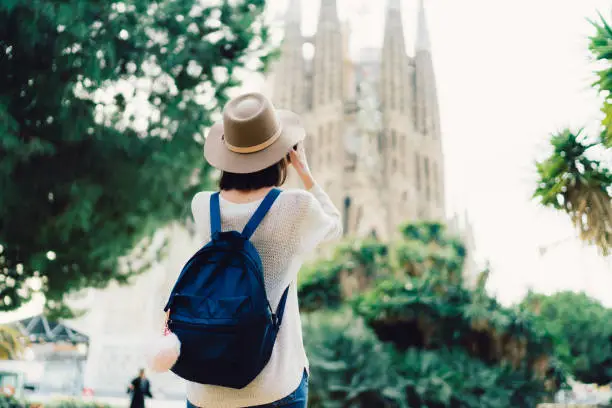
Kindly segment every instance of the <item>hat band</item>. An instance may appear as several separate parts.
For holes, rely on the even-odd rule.
[[[231,151],[235,153],[245,154],[254,153],[258,152],[265,149],[270,146],[279,139],[282,133],[282,128],[283,127],[279,126],[277,131],[273,135],[263,142],[259,144],[252,146],[242,147],[234,146],[228,142],[224,137],[225,146]]]

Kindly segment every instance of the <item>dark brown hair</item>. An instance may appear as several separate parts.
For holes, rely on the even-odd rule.
[[[258,172],[243,174],[234,173],[222,171],[218,187],[222,190],[226,190],[253,191],[261,188],[281,186],[286,181],[289,162],[288,158],[283,158],[282,160],[273,165]]]

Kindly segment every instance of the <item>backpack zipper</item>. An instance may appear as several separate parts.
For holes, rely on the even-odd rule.
[[[167,323],[168,327],[174,324],[176,325],[196,328],[201,329],[206,329],[210,328],[215,329],[220,329],[227,328],[227,330],[232,330],[241,327],[249,326],[252,324],[244,323],[239,325],[233,324],[213,324],[196,321],[194,322],[187,322],[180,320],[173,319],[169,319]],[[272,320],[272,324],[276,327],[278,327],[278,320],[276,315],[272,314],[271,318]]]
[[[169,320],[169,326],[175,325],[174,326],[190,328],[198,330],[209,330],[221,332],[231,332],[236,331],[238,326],[226,325],[215,325],[194,323],[182,322],[184,321]]]

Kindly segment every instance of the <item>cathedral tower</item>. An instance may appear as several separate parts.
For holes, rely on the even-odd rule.
[[[301,31],[301,0],[290,0],[285,17],[285,34],[283,42],[281,46],[281,56],[274,66],[273,70],[275,74],[272,79],[273,95],[272,101],[275,106],[285,108],[301,114],[306,111],[305,86],[305,63],[302,50],[304,41]]]
[[[416,99],[415,110],[417,131],[422,137],[422,152],[416,164],[418,168],[421,187],[421,206],[417,215],[421,218],[441,218],[444,213],[445,201],[443,167],[443,157],[439,111],[437,92],[432,59],[431,44],[423,0],[419,0],[419,5],[415,51],[416,83]]]
[[[416,140],[414,120],[414,96],[415,90],[413,85],[414,69],[413,61],[407,56],[404,34],[404,30],[400,0],[387,0],[387,5],[381,63],[380,89],[383,118],[383,137],[381,145],[381,152],[383,156],[384,170],[389,187],[387,200],[391,203],[388,213],[388,223],[395,225],[410,219],[415,219],[417,215],[416,209],[413,204],[417,200],[413,167],[409,165],[414,159]]]
[[[362,57],[352,60],[348,51],[349,29],[339,19],[336,0],[322,0],[315,35],[306,39],[301,33],[300,0],[289,0],[281,58],[275,63],[271,76],[272,99],[277,107],[289,108],[302,115],[308,134],[306,145],[313,174],[343,213],[345,232],[350,235],[365,235],[373,233],[384,239],[392,238],[400,223],[418,220],[445,220],[443,162],[439,113],[430,42],[423,1],[419,5],[414,56],[406,51],[405,31],[400,0],[386,0],[383,45],[377,50],[371,50]],[[314,45],[313,60],[304,60],[302,49],[305,42]],[[289,185],[300,183],[294,177]]]
[[[343,207],[343,198],[342,194],[345,156],[343,137],[344,130],[343,57],[344,44],[343,37],[343,28],[339,20],[336,0],[321,0],[321,4],[316,32],[314,36],[314,54],[312,70],[312,82],[311,86],[313,91],[309,104],[311,109],[311,117],[316,125],[311,128],[311,146],[312,154],[310,158],[314,172],[318,180],[327,191],[338,208]]]

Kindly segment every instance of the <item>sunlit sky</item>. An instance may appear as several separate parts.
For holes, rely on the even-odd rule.
[[[593,79],[593,66],[587,50],[588,36],[594,32],[586,18],[597,18],[597,10],[609,16],[612,4],[609,0],[425,0],[438,87],[445,152],[446,180],[449,213],[468,211],[473,225],[479,260],[490,260],[492,268],[489,290],[505,303],[518,301],[528,287],[546,293],[564,289],[585,290],[612,308],[612,259],[604,260],[594,249],[579,243],[567,216],[539,207],[531,198],[535,183],[534,161],[546,153],[550,133],[565,127],[598,126],[600,99],[589,86]],[[368,0],[338,0],[341,18],[352,24],[352,46],[355,53],[362,47],[381,46],[382,40],[385,1]],[[402,0],[406,42],[410,54],[416,31],[417,0]],[[319,1],[302,0],[303,32],[309,35],[315,31]],[[288,0],[268,0],[271,16],[281,16]],[[37,311],[41,304],[37,302],[26,310],[0,316],[1,322]],[[261,89],[262,79],[253,76],[246,85],[245,89]],[[539,256],[538,247],[552,245],[545,256]]]
[[[587,48],[593,29],[587,19],[597,19],[597,11],[609,16],[612,4],[609,0],[425,0],[438,87],[445,152],[447,189],[449,213],[468,211],[473,224],[479,259],[489,260],[493,269],[488,288],[505,303],[518,301],[528,287],[547,293],[565,289],[583,290],[612,307],[612,259],[604,260],[594,249],[579,243],[567,216],[540,207],[531,198],[536,182],[534,161],[547,152],[550,133],[566,127],[597,127],[600,117],[598,96],[591,88],[594,67]],[[366,0],[337,0],[341,19],[350,21],[352,28],[352,47],[355,55],[360,47],[380,46],[382,42],[385,2]],[[410,54],[415,39],[417,0],[402,0],[406,42]],[[315,31],[319,1],[302,0],[303,32],[310,35]],[[269,0],[271,15],[282,16],[288,0]],[[254,79],[247,87],[255,89],[261,86],[261,81]],[[551,246],[543,257],[537,250],[542,246]]]

